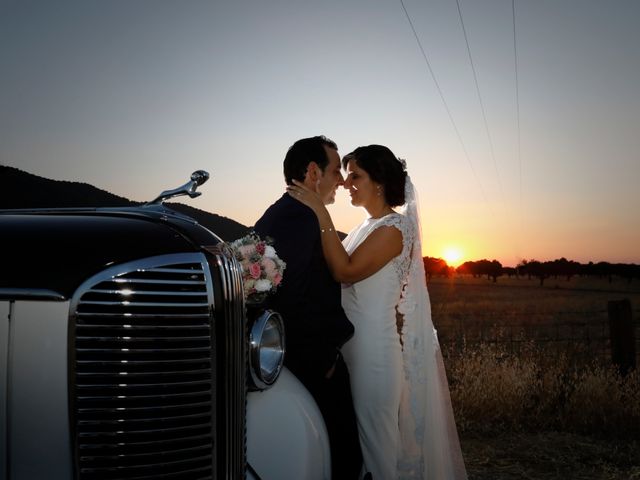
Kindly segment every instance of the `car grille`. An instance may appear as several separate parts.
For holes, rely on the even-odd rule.
[[[241,267],[235,258],[219,255],[217,259],[220,275],[220,284],[222,288],[222,300],[216,313],[224,316],[228,321],[218,323],[218,327],[219,355],[226,360],[219,367],[218,389],[227,393],[220,399],[218,407],[219,429],[224,432],[224,444],[220,451],[218,478],[231,479],[240,479],[245,477],[246,461],[246,405],[248,348],[246,348],[248,337],[245,320],[245,310]]]
[[[216,335],[214,321],[214,283],[205,256],[199,253],[165,255],[141,260],[110,268],[84,283],[72,298],[70,329],[70,397],[75,446],[75,466],[78,479],[201,479],[216,478],[217,462],[216,417],[221,414],[216,399]]]

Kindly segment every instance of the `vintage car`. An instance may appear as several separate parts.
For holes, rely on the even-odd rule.
[[[279,313],[245,306],[241,268],[224,241],[190,218],[165,208],[163,200],[180,195],[198,196],[197,187],[209,178],[207,172],[197,171],[183,186],[165,192],[144,206],[129,208],[97,208],[0,211],[0,480],[69,479],[329,479],[330,461],[326,430],[316,404],[300,382],[283,366],[285,333]]]

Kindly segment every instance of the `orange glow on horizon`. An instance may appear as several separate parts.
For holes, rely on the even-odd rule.
[[[461,249],[456,246],[450,245],[443,249],[442,257],[450,267],[456,267],[462,262],[463,258],[463,253]]]

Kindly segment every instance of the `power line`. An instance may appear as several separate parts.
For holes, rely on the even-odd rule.
[[[482,114],[485,130],[490,148],[490,152],[494,167],[499,190],[500,198],[505,208],[505,217],[509,230],[513,231],[513,227],[510,214],[506,206],[505,194],[503,188],[495,153],[493,142],[489,127],[485,109],[479,85],[478,77],[471,51],[468,37],[461,9],[460,0],[456,0],[459,17],[467,49],[468,56],[473,76],[477,94]],[[515,241],[516,256],[519,250],[519,241]]]
[[[521,135],[520,112],[519,89],[518,66],[517,36],[516,33],[516,23],[515,0],[512,0],[512,12],[513,34],[514,59],[515,81],[516,107],[517,141],[517,154],[519,177],[519,215],[518,215],[521,228],[518,229],[518,250],[522,249],[521,240],[522,235],[521,232],[523,231],[522,226],[524,222],[523,207],[522,167],[521,146]]]
[[[468,152],[461,135],[452,115],[436,77],[414,26],[410,16],[402,0],[400,2],[415,38],[423,57],[446,111],[452,125],[459,141],[470,168],[479,186],[482,195],[486,204],[489,205],[481,182],[470,159]]]
[[[514,58],[516,101],[516,111],[517,133],[517,154],[519,169],[519,183],[520,205],[522,208],[522,172],[521,149],[521,137],[520,114],[519,89],[518,68],[518,61],[516,27],[515,0],[512,1],[513,38]]]
[[[460,21],[463,32],[470,64],[473,73],[474,81],[483,119],[484,125],[490,148],[490,151],[493,162],[497,180],[502,201],[505,202],[503,190],[498,167],[495,155],[494,147],[487,120],[485,107],[483,102],[476,71],[472,56],[468,38],[464,22],[459,0],[456,1]]]

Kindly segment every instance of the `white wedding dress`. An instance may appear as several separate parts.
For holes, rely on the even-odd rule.
[[[347,236],[343,243],[349,255],[376,229],[382,226],[394,226],[403,234],[403,252],[373,275],[357,283],[342,286],[342,304],[345,312],[354,325],[356,333],[342,349],[350,373],[353,399],[357,418],[364,462],[364,470],[372,472],[374,479],[396,479],[401,444],[398,415],[404,380],[403,369],[402,348],[396,324],[396,310],[401,294],[402,281],[406,276],[409,263],[412,238],[411,228],[406,218],[399,214],[393,213],[379,219],[369,218]]]
[[[361,281],[342,286],[342,306],[355,327],[355,335],[341,349],[349,369],[353,397],[364,461],[363,472],[371,472],[374,480],[418,479],[437,480],[467,479],[450,403],[448,387],[437,340],[431,321],[428,295],[425,281],[409,282],[410,278],[424,278],[421,251],[414,255],[414,249],[420,248],[419,227],[410,217],[395,212],[378,219],[368,218],[344,239],[343,244],[349,255],[376,229],[382,226],[396,227],[403,235],[403,251],[376,273]],[[396,309],[404,314],[404,325],[402,329],[402,345],[396,322]],[[418,295],[422,301],[414,302]]]

